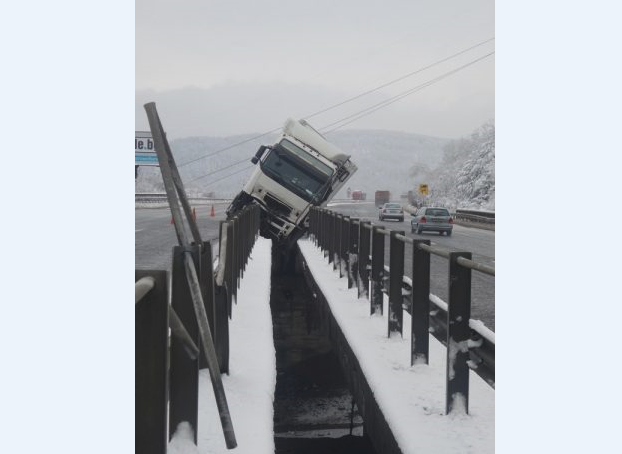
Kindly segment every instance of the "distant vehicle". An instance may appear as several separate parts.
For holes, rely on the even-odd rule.
[[[227,209],[227,218],[231,220],[245,205],[258,204],[261,209],[260,234],[265,237],[276,240],[280,244],[289,247],[306,232],[308,225],[308,215],[312,206],[325,206],[352,175],[356,172],[357,168],[348,155],[327,140],[308,123],[304,120],[297,121],[288,119],[277,142],[270,146],[262,145],[251,160],[256,167],[242,190],[233,200]]]
[[[375,206],[380,207],[384,204],[389,202],[390,200],[390,191],[384,190],[380,190],[375,192]]]
[[[358,190],[354,190],[356,191],[352,191],[351,196],[352,196],[352,200],[365,200],[366,198],[366,193],[362,191]]]
[[[396,219],[401,222],[405,221],[404,220],[404,212],[401,204],[397,203],[386,203],[379,209],[379,220],[392,219]]]
[[[416,232],[418,235],[424,231],[437,231],[441,236],[444,232],[447,236],[451,236],[454,221],[447,209],[442,207],[422,207],[417,210],[415,214],[411,215],[411,232]]]

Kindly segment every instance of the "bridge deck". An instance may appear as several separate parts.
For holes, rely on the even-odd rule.
[[[198,449],[193,444],[187,431],[182,428],[169,445],[168,453],[201,454],[229,453],[244,454],[274,454],[273,421],[273,401],[276,382],[276,363],[270,306],[271,241],[259,237],[251,254],[238,294],[238,303],[233,305],[230,323],[230,374],[222,377],[238,446],[233,452],[226,448],[208,369],[201,370],[199,380]]]
[[[322,252],[307,240],[300,240],[299,246],[304,259],[327,300],[333,315],[354,354],[402,453],[451,452],[486,454],[494,452],[494,391],[475,374],[471,373],[469,414],[443,415],[444,401],[445,348],[431,336],[430,341],[430,365],[410,366],[409,337],[387,339],[387,317],[369,316],[369,302],[358,299],[356,289],[347,289],[346,279],[341,279],[323,257]],[[276,367],[269,302],[270,294],[271,242],[260,238],[255,246],[241,285],[230,325],[231,353],[231,373],[223,379],[238,444],[237,453],[269,454],[274,452],[273,423],[273,399],[276,380]],[[198,450],[192,446],[188,435],[180,432],[169,446],[169,452],[227,453],[224,443],[208,372],[203,370],[200,379]],[[409,326],[410,316],[404,312],[404,326]]]

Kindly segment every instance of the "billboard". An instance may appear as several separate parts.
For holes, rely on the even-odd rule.
[[[150,131],[135,131],[135,166],[159,166],[158,159],[155,151],[154,144]]]

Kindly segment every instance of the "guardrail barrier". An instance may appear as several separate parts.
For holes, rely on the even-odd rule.
[[[227,449],[235,448],[237,444],[220,373],[228,373],[229,344],[228,320],[231,316],[231,305],[251,251],[259,232],[260,207],[248,206],[231,220],[221,223],[219,243],[219,259],[216,272],[213,267],[211,243],[202,241],[174,160],[154,104],[150,103],[145,105],[179,245],[174,247],[171,273],[170,306],[168,300],[167,277],[164,271],[136,271],[136,452],[166,453],[167,443],[180,422],[188,421],[194,430],[194,444],[197,438],[198,400],[198,376],[200,368],[208,367]],[[172,335],[169,348],[168,330],[170,326]],[[190,243],[187,227],[194,241]],[[181,211],[183,207],[185,222]]]
[[[324,208],[313,207],[310,213],[309,232],[316,244],[322,249],[335,270],[339,269],[340,275],[348,274],[348,289],[356,283],[359,297],[363,296],[370,301],[370,314],[382,313],[383,295],[388,295],[388,336],[403,333],[403,307],[411,313],[411,364],[429,364],[429,333],[444,344],[447,350],[446,399],[446,413],[451,413],[460,394],[463,398],[468,413],[469,379],[469,370],[473,370],[493,388],[495,383],[494,364],[495,351],[494,334],[478,321],[470,319],[471,305],[471,272],[475,271],[494,276],[494,268],[472,261],[470,251],[450,251],[430,246],[430,240],[416,239],[405,236],[403,231],[393,231],[374,224],[345,216]],[[448,262],[449,281],[448,304],[430,297],[430,255],[446,258]],[[412,244],[412,273],[410,277],[404,276],[405,243]],[[389,267],[385,266],[385,236],[389,236]]]

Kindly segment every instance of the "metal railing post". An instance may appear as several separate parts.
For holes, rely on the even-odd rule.
[[[199,358],[192,359],[188,357],[182,342],[173,336],[170,341],[170,399],[169,422],[169,436],[172,437],[176,430],[179,423],[186,421],[190,424],[194,432],[194,443],[196,444],[198,413],[198,392]],[[204,346],[200,344],[198,326],[192,302],[191,292],[185,270],[185,248],[181,246],[175,246],[173,250],[172,277],[172,307],[195,344],[202,350]],[[199,269],[199,245],[189,246],[196,269]]]
[[[371,234],[370,236],[371,231],[366,226],[370,225],[370,221],[361,221],[359,225],[359,233],[358,272],[358,298],[363,297],[369,300],[369,271],[370,259],[369,259],[371,240],[370,242]]]
[[[333,269],[339,271],[339,276],[342,277],[341,270],[341,247],[342,235],[341,233],[342,229],[342,225],[343,215],[336,212],[335,217],[335,229],[334,233],[335,241],[335,246],[334,253],[335,257],[333,263]]]
[[[237,284],[237,279],[235,267],[236,267],[236,253],[234,227],[234,221],[230,221],[226,223],[226,233],[227,237],[226,248],[226,256],[225,267],[226,283],[227,311],[228,317],[231,318],[232,314],[232,302]]]
[[[327,210],[328,221],[327,225],[328,243],[328,260],[329,264],[334,263],[335,247],[337,243],[336,217],[336,213]],[[333,270],[335,267],[333,264]]]
[[[395,333],[398,333],[403,336],[402,328],[403,324],[403,306],[402,285],[404,270],[404,242],[397,238],[396,235],[404,235],[405,231],[391,231],[390,236],[390,263],[389,302],[388,325],[388,337]]]
[[[323,237],[322,244],[322,248],[325,252],[324,253],[324,257],[328,256],[329,264],[331,260],[330,255],[331,228],[330,219],[330,215],[326,209],[322,208],[322,239]]]
[[[229,373],[229,332],[230,294],[228,290],[231,284],[231,257],[232,247],[230,244],[233,240],[231,236],[232,227],[230,222],[225,221],[221,221],[220,226],[219,255],[219,268],[222,267],[219,271],[219,279],[214,288],[214,313],[215,323],[214,340],[217,360],[220,374]]]
[[[234,254],[234,264],[235,286],[233,291],[233,295],[237,304],[237,290],[239,289],[241,277],[241,267],[242,247],[240,239],[241,237],[240,220],[240,216],[236,215],[233,220]]]
[[[430,304],[429,300],[430,286],[430,254],[419,247],[419,244],[423,244],[430,245],[430,240],[415,240],[413,242],[412,275],[411,338],[411,365],[418,364],[429,364],[429,320]]]
[[[358,236],[359,232],[357,222],[358,224],[358,219],[354,218],[349,218],[349,241],[347,254],[348,256],[348,288],[352,288],[357,279],[358,273],[358,244],[359,240]]]
[[[200,287],[202,292],[204,305],[213,341],[216,342],[215,335],[215,319],[214,276],[211,241],[205,241],[201,249],[199,275]],[[199,368],[202,369],[209,367],[207,361],[204,355],[200,355],[199,360]]]
[[[348,248],[349,244],[350,222],[350,218],[347,216],[342,216],[340,224],[340,241],[339,256],[340,254],[339,273],[340,277],[343,277],[344,273],[347,275],[347,271],[349,267]]]
[[[371,272],[372,283],[371,287],[372,293],[372,297],[370,301],[370,314],[378,314],[382,315],[383,311],[383,303],[382,280],[384,276],[384,259],[385,241],[383,233],[380,232],[381,228],[380,226],[373,226],[372,235],[372,274]]]
[[[469,368],[467,363],[469,359],[468,342],[470,335],[469,323],[471,306],[471,269],[458,264],[457,259],[461,256],[470,260],[472,255],[470,252],[449,252],[449,296],[447,320],[447,357],[446,414],[462,406],[468,415],[469,389]]]
[[[168,373],[167,369],[168,351],[169,308],[168,304],[167,271],[135,270],[135,277],[136,281],[146,276],[154,277],[155,284],[135,306],[135,452],[166,454],[168,442],[167,438],[168,390]]]

